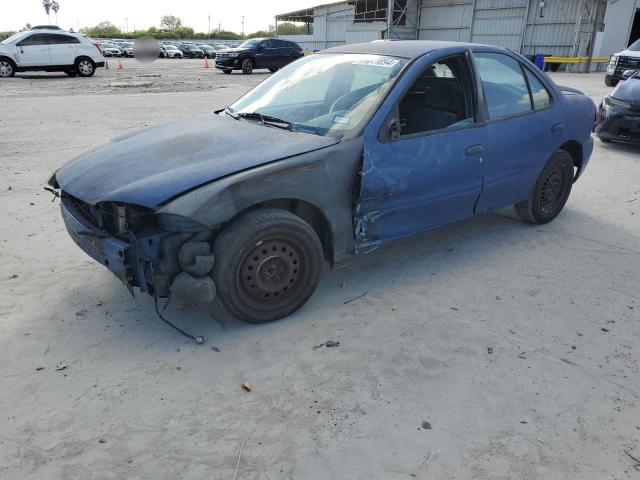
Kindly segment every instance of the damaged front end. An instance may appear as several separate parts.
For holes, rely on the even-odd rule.
[[[213,266],[214,258],[211,247],[214,233],[209,227],[184,217],[156,212],[149,208],[118,202],[103,202],[91,205],[63,191],[61,195],[61,211],[68,232],[77,245],[91,257],[106,267],[122,281],[133,295],[135,286],[155,297],[166,298],[173,294],[191,303],[209,303],[215,298],[216,290],[215,284],[210,274]]]

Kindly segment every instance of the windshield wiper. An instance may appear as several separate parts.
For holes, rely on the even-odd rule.
[[[238,113],[237,116],[248,119],[256,119],[260,120],[262,124],[268,124],[276,127],[285,129],[291,131],[293,130],[293,126],[291,122],[272,116],[262,114],[258,112],[252,112],[248,113]]]
[[[239,120],[240,118],[239,116],[232,111],[230,107],[229,108],[228,106],[223,109],[223,112],[230,116],[236,120]],[[215,112],[213,113],[217,113],[219,112]]]

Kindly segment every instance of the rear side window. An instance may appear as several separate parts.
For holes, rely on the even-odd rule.
[[[525,68],[525,72],[528,80],[531,92],[533,105],[535,110],[539,110],[548,107],[551,103],[551,101],[549,93],[542,83],[538,79],[532,72]]]
[[[18,45],[22,46],[46,45],[47,43],[46,39],[46,35],[42,34],[36,34],[30,36],[23,40]]]
[[[81,42],[77,38],[67,35],[49,34],[47,36],[47,40],[50,45],[61,44],[77,44]]]
[[[507,55],[490,53],[476,53],[474,56],[483,87],[489,118],[494,119],[508,116],[532,110],[528,87],[519,62]]]

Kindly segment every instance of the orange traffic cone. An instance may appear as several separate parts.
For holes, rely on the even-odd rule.
[[[204,68],[206,69],[210,68],[210,65],[209,65],[207,57],[205,55],[204,60]]]
[[[124,69],[124,67],[120,59],[118,61],[117,69]]]

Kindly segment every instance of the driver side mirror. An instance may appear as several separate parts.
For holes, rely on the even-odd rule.
[[[389,139],[393,141],[399,140],[401,135],[401,125],[399,121],[400,120],[394,119],[389,123],[388,130]]]
[[[622,72],[622,80],[627,80],[635,75],[638,71],[638,70],[629,69]]]

